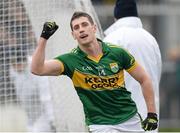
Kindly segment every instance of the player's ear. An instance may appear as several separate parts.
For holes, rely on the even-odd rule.
[[[76,37],[73,31],[71,33],[74,39],[75,41],[76,39]]]
[[[93,27],[94,27],[94,31],[96,34],[97,28],[97,27],[95,23]]]

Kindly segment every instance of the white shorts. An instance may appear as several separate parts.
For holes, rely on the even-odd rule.
[[[99,132],[104,133],[102,132],[106,133],[111,132],[111,133],[124,132],[137,132],[135,133],[140,132],[146,132],[142,129],[141,124],[141,120],[139,115],[138,114],[138,113],[130,119],[120,124],[114,125],[89,125],[88,128],[89,126],[89,131],[93,133]]]

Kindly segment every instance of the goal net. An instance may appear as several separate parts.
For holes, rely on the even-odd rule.
[[[90,0],[0,0],[0,67],[0,131],[32,131],[30,132],[45,131],[87,131],[84,120],[84,115],[82,105],[73,87],[71,80],[64,76],[56,77],[41,77],[33,75],[30,72],[31,57],[32,53],[36,47],[44,22],[49,21],[55,21],[59,26],[58,31],[48,40],[48,44],[46,50],[46,58],[52,58],[56,56],[70,51],[77,46],[77,42],[74,41],[71,35],[71,31],[69,23],[72,15],[74,11],[85,11],[92,15],[94,20],[96,23],[98,28],[97,37],[102,38],[103,34],[95,11]]]

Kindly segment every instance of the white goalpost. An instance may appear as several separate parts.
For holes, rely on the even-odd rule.
[[[42,131],[55,131],[59,132],[66,131],[76,132],[87,131],[87,127],[85,126],[84,115],[82,105],[77,95],[70,79],[64,76],[56,77],[41,77],[32,75],[30,72],[31,55],[35,48],[43,27],[44,22],[49,21],[55,21],[59,26],[58,30],[48,41],[46,52],[46,59],[53,58],[58,55],[70,52],[73,48],[77,46],[77,42],[74,41],[71,35],[70,23],[70,19],[74,11],[84,11],[92,15],[93,18],[97,25],[98,29],[97,37],[102,38],[103,36],[100,24],[96,13],[90,0],[0,0],[0,52],[0,93],[0,131],[29,131],[33,132]],[[16,127],[12,126],[15,123],[18,118],[19,122]]]

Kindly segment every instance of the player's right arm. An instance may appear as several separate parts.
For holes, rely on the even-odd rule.
[[[33,74],[43,76],[54,76],[59,75],[63,72],[64,68],[63,63],[59,61],[54,59],[50,60],[45,60],[45,50],[47,42],[47,41],[51,35],[55,34],[54,33],[58,28],[58,27],[55,22],[46,22],[44,25],[42,33],[38,43],[38,45],[35,51],[32,56],[31,71]]]

